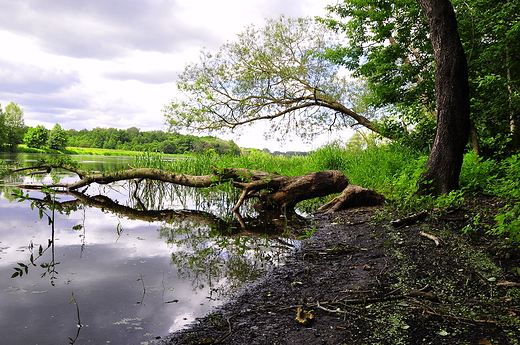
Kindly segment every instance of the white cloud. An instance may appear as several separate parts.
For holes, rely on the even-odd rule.
[[[0,103],[4,106],[13,100],[24,109],[26,124],[32,126],[42,124],[50,128],[57,122],[67,129],[103,127],[127,128],[133,126],[146,130],[165,129],[162,107],[176,96],[175,80],[187,63],[197,61],[201,48],[215,50],[228,40],[232,40],[248,25],[262,26],[266,18],[276,18],[282,14],[293,17],[323,15],[328,1],[296,0],[220,0],[98,0],[84,1],[62,0],[0,0],[0,42],[2,46],[2,56],[0,60]],[[242,146],[276,149],[281,147],[278,143],[255,142],[242,138],[235,140]]]
[[[177,49],[182,49],[185,44],[197,44],[210,37],[212,32],[206,32],[193,21],[187,21],[181,16],[183,8],[174,1],[104,0],[78,1],[67,1],[53,0],[44,2],[39,0],[23,0],[19,1],[1,1],[2,11],[0,27],[27,37],[31,37],[45,52],[79,58],[109,59],[125,55],[132,50],[156,51],[167,52]]]
[[[22,63],[16,63],[8,60],[0,59],[0,93],[7,93],[23,94],[27,93],[48,94],[65,90],[79,82],[79,74],[76,72],[67,72],[56,69],[45,69],[35,65],[30,65]]]

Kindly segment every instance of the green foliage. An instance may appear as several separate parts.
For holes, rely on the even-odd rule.
[[[49,135],[49,131],[42,125],[39,125],[34,128],[30,127],[24,137],[24,141],[28,147],[33,148],[42,148],[46,146]]]
[[[8,172],[12,167],[12,166],[5,161],[1,159],[0,160],[0,177],[3,174]]]
[[[431,145],[432,129],[435,124],[435,68],[427,21],[417,2],[413,0],[386,1],[346,0],[329,7],[330,16],[320,20],[335,30],[346,35],[346,44],[332,47],[327,51],[326,58],[351,70],[355,77],[364,78],[370,91],[368,102],[377,109],[388,108],[392,114],[379,123],[382,133],[394,133],[403,144],[423,150]],[[520,2],[512,0],[502,0],[495,2],[480,0],[451,0],[457,16],[459,33],[468,61],[472,117],[479,134],[481,155],[488,158],[499,154],[504,157],[517,152],[520,148],[520,80],[520,65],[516,57],[520,54],[520,47],[517,43],[520,36],[519,16]]]
[[[511,241],[517,242],[520,247],[520,206],[519,202],[514,204],[509,204],[502,208],[500,213],[494,218],[497,222],[496,226],[492,230],[488,231],[491,233],[500,234],[507,236]]]
[[[5,123],[5,115],[1,106],[1,103],[0,106],[0,148],[2,148],[7,142],[7,129]]]
[[[496,195],[495,184],[498,177],[500,168],[494,159],[483,159],[478,157],[473,150],[465,155],[459,180],[461,188],[469,195]]]
[[[455,210],[461,207],[465,200],[464,195],[464,191],[460,190],[455,190],[445,194],[437,196],[435,199],[434,207],[439,209],[443,212],[446,211]]]
[[[337,46],[329,50],[327,57],[338,63],[342,64],[354,72],[354,76],[365,78],[372,93],[370,102],[377,106],[397,105],[401,107],[411,107],[419,111],[424,107],[430,110],[434,108],[434,76],[432,48],[428,35],[428,24],[420,9],[419,5],[413,0],[402,0],[395,2],[382,1],[378,2],[350,0],[346,0],[328,8],[338,19],[331,17],[321,20],[335,30],[345,34],[348,45]]]
[[[76,168],[80,168],[80,163],[74,160],[68,155],[52,155],[50,156],[45,158],[38,161],[38,164],[53,166],[57,166],[66,165]]]
[[[347,169],[348,165],[347,157],[345,150],[342,148],[340,143],[337,141],[326,145],[312,152],[308,155],[308,159],[313,166],[315,167],[316,171],[329,170],[338,170],[343,171]]]
[[[60,150],[60,151],[64,150],[67,144],[68,134],[59,124],[55,124],[55,125],[48,135],[47,146],[51,149]]]
[[[509,200],[520,199],[520,155],[514,155],[503,160],[500,165],[500,168],[502,172],[501,176],[497,179],[495,189],[495,193],[500,196]]]
[[[315,232],[317,227],[317,225],[315,225],[309,230],[305,230],[305,234],[301,236],[297,237],[300,239],[306,239],[312,237],[312,236]]]
[[[99,148],[123,150],[147,152],[160,152],[168,154],[203,153],[212,150],[220,154],[227,154],[240,155],[241,149],[232,141],[226,141],[211,136],[199,137],[191,135],[184,135],[177,133],[169,133],[161,131],[155,131],[141,132],[137,127],[132,127],[125,130],[112,128],[98,128],[89,131],[85,129],[79,131],[73,130],[69,130],[68,146],[91,148]]]
[[[310,18],[282,18],[267,20],[264,28],[248,27],[238,36],[236,41],[225,43],[216,54],[203,50],[200,63],[188,65],[180,76],[178,86],[184,97],[174,101],[165,107],[164,112],[167,120],[173,129],[198,131],[231,129],[260,120],[269,120],[270,128],[266,134],[272,136],[277,133],[283,136],[292,133],[306,139],[334,128],[341,128],[348,124],[361,123],[365,125],[369,120],[361,116],[356,117],[348,107],[355,108],[358,102],[364,104],[363,97],[356,97],[366,91],[360,81],[354,82],[340,72],[340,66],[324,58],[325,52],[338,41],[338,37],[323,25]],[[373,116],[372,111],[364,116]]]
[[[357,148],[347,150],[341,147],[340,143],[334,142],[308,154],[309,165],[316,171],[334,169],[341,170],[349,179],[351,183],[375,190],[387,192],[394,183],[395,176],[399,176],[410,169],[408,165],[413,165],[414,170],[418,156],[417,152],[406,147],[392,144],[382,144],[378,146],[372,145],[365,149]]]
[[[39,244],[36,255],[34,252],[34,245],[31,240],[28,248],[31,253],[29,260],[31,266],[37,267],[37,261],[51,248],[51,262],[44,262],[39,265],[44,270],[41,274],[41,278],[49,275],[51,285],[55,287],[56,274],[57,276],[56,266],[60,263],[55,261],[54,253],[55,251],[54,247],[55,217],[55,211],[57,207],[56,202],[59,198],[56,196],[56,192],[52,189],[46,186],[42,186],[41,192],[46,194],[46,199],[51,201],[48,206],[40,202],[35,200],[31,202],[31,209],[37,208],[38,210],[40,219],[46,217],[47,221],[51,228],[52,237],[48,241],[47,248]],[[19,262],[14,268],[15,271],[10,278],[22,277],[24,274],[28,274],[29,265]],[[19,202],[24,202],[30,198],[28,193],[24,193],[20,190],[14,188],[12,192],[15,198]]]
[[[494,186],[494,193],[510,202],[501,209],[499,214],[495,216],[496,223],[495,227],[488,232],[492,233],[504,235],[520,245],[520,160],[520,155],[514,155],[504,160],[501,164],[501,172],[500,177],[496,179]]]

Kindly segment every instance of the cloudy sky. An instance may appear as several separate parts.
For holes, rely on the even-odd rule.
[[[291,17],[326,15],[324,7],[333,0],[90,0],[0,0],[0,102],[4,108],[10,102],[18,103],[24,110],[26,124],[30,126],[41,124],[50,129],[56,122],[66,129],[78,129],[100,127],[128,128],[134,126],[146,130],[166,130],[162,111],[163,105],[176,96],[175,80],[186,64],[198,60],[200,50],[204,47],[215,51],[228,40],[233,40],[244,27],[251,24],[262,26],[266,18],[276,18],[281,14]],[[307,148],[297,141],[290,143],[262,142],[260,129],[234,140],[241,146],[286,150]],[[335,139],[327,135],[320,140]]]

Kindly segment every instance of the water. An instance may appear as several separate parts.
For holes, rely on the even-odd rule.
[[[214,217],[217,207],[208,202],[202,208],[201,197],[186,198],[186,190],[162,185],[156,186],[153,193],[140,190],[138,199],[128,197],[134,189],[131,183],[120,183],[110,187],[94,185],[87,190],[89,197],[80,202],[72,195],[56,194],[54,214],[51,205],[53,201],[37,190],[29,193],[30,200],[19,202],[11,195],[14,185],[22,183],[48,183],[78,179],[72,174],[63,171],[56,175],[29,177],[23,174],[4,176],[0,181],[0,331],[4,344],[146,344],[182,327],[209,312],[239,290],[246,282],[257,278],[274,266],[283,263],[283,259],[297,243],[289,240],[277,241],[260,236],[228,236],[229,224]],[[76,156],[85,170],[113,170],[131,163],[133,158]],[[37,156],[23,155],[23,161],[37,161]],[[111,200],[95,197],[99,195],[108,196]]]

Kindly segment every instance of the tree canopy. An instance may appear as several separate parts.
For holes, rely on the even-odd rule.
[[[226,141],[212,136],[199,137],[192,135],[185,135],[178,133],[168,133],[160,130],[152,131],[141,131],[139,128],[133,127],[127,129],[105,128],[97,127],[91,130],[84,129],[80,130],[68,130],[68,145],[76,147],[84,147],[140,151],[162,152],[168,154],[180,154],[193,152],[197,153],[212,152],[223,154],[239,155],[241,151],[237,144],[232,141]]]
[[[380,125],[383,132],[395,137],[399,137],[409,144],[428,149],[433,143],[433,134],[436,122],[435,86],[435,63],[427,22],[416,0],[385,1],[368,1],[346,0],[329,7],[330,17],[321,20],[339,33],[345,33],[346,42],[328,51],[327,58],[352,70],[354,76],[364,78],[370,91],[369,103],[375,107],[392,107],[395,116],[386,118]],[[519,80],[520,74],[519,43],[520,35],[520,5],[517,1],[507,0],[492,2],[481,0],[452,0],[452,4],[456,13],[460,38],[468,63],[472,118],[479,136],[482,154],[489,155],[500,153],[508,154],[518,150],[520,134],[518,123],[520,114]]]
[[[32,127],[28,128],[26,135],[25,133],[24,141],[28,147],[33,148],[41,148],[46,146],[48,138],[49,132],[43,125],[37,125],[36,127]]]
[[[231,129],[261,120],[271,120],[269,134],[283,136],[290,132],[308,139],[326,130],[342,128],[347,125],[361,125],[374,131],[378,130],[372,123],[373,113],[359,113],[352,110],[356,104],[352,101],[362,92],[362,85],[349,79],[340,66],[324,57],[325,52],[338,43],[338,37],[323,25],[310,18],[289,19],[282,16],[275,20],[267,20],[265,27],[259,29],[251,26],[238,36],[237,41],[225,43],[216,54],[203,50],[199,64],[190,64],[180,76],[178,87],[186,98],[173,100],[164,110],[167,121],[174,129],[190,129],[195,131]]]
[[[67,144],[68,134],[57,122],[49,133],[48,132],[47,146],[52,149],[59,150],[64,150]]]
[[[0,146],[7,146],[12,149],[22,142],[25,132],[24,113],[18,104],[12,102],[6,106],[3,112],[0,105]]]

